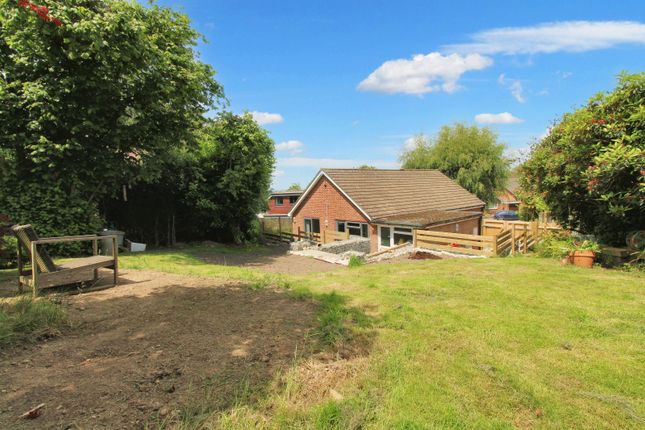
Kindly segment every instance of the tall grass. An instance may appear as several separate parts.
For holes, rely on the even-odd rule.
[[[34,299],[22,296],[14,301],[0,303],[0,347],[6,347],[20,343],[31,342],[47,337],[56,336],[67,323],[67,316],[61,306],[46,299]]]

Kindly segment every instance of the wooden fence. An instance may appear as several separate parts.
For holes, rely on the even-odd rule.
[[[541,235],[548,232],[558,231],[562,230],[562,227],[554,223],[544,223],[536,221],[529,222],[523,221],[510,221],[490,219],[484,219],[482,225],[482,234],[485,236],[492,236],[513,228],[520,231],[525,229],[529,229],[535,232],[539,231]]]
[[[494,236],[487,236],[464,234],[425,230],[414,230],[413,241],[415,247],[419,248],[436,249],[473,255],[491,256],[496,255],[494,250],[496,245]]]
[[[324,230],[319,233],[309,233],[298,229],[297,233],[285,232],[279,232],[279,233],[264,231],[262,234],[267,241],[272,242],[282,242],[287,243],[299,240],[307,239],[318,243],[325,244],[337,241],[340,241],[349,239],[349,232],[339,232],[327,230]]]
[[[543,235],[553,231],[561,230],[560,226],[553,224],[541,224],[537,222],[484,220],[483,227],[484,235],[475,235],[443,232],[426,230],[414,230],[414,246],[419,248],[436,249],[465,254],[487,256],[511,255],[517,253],[527,253],[540,239]]]

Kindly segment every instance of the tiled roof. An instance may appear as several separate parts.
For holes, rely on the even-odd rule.
[[[272,196],[277,196],[281,195],[288,196],[299,196],[305,191],[301,190],[288,190],[284,191],[274,191],[269,194]]]
[[[437,170],[410,170],[322,169],[353,201],[373,219],[379,219],[394,215],[417,213],[429,211],[448,211],[481,207],[485,203]]]
[[[506,189],[512,192],[512,193],[516,193],[518,191],[520,187],[519,182],[519,178],[516,176],[510,176],[507,183]]]
[[[466,219],[476,216],[481,216],[481,212],[467,211],[451,211],[432,210],[413,213],[394,215],[372,220],[376,223],[382,224],[403,225],[414,227],[424,227],[436,224],[440,224],[445,222]]]

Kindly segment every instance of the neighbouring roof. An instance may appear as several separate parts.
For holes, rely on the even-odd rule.
[[[485,206],[482,201],[437,170],[403,170],[367,169],[322,169],[311,184],[307,187],[306,194],[311,189],[322,175],[326,176],[369,218],[373,220],[404,214],[411,214],[432,211],[452,211]],[[292,212],[299,206],[303,199],[299,200]]]
[[[506,189],[511,192],[514,193],[520,188],[519,182],[519,178],[516,176],[510,176],[507,183]]]
[[[427,211],[388,216],[378,219],[374,219],[373,222],[380,224],[401,225],[413,227],[425,227],[451,221],[452,222],[472,218],[476,216],[481,216],[481,212],[469,211],[453,211],[431,210]]]
[[[299,196],[305,191],[303,190],[290,190],[286,191],[275,191],[270,193],[271,198],[272,197],[279,196]]]

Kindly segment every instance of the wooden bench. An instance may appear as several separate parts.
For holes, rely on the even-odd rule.
[[[23,284],[31,288],[35,297],[40,289],[98,279],[98,269],[103,268],[113,269],[113,285],[117,285],[118,271],[118,248],[116,242],[116,236],[108,236],[88,235],[44,238],[40,239],[31,225],[17,225],[12,227],[12,231],[18,240],[18,260],[19,286],[22,291]],[[56,244],[91,240],[93,253],[92,257],[76,258],[56,266],[47,250],[40,245]],[[98,255],[98,240],[112,240],[112,256],[107,256]],[[24,271],[24,255],[28,256],[28,261],[31,267],[30,271]]]

